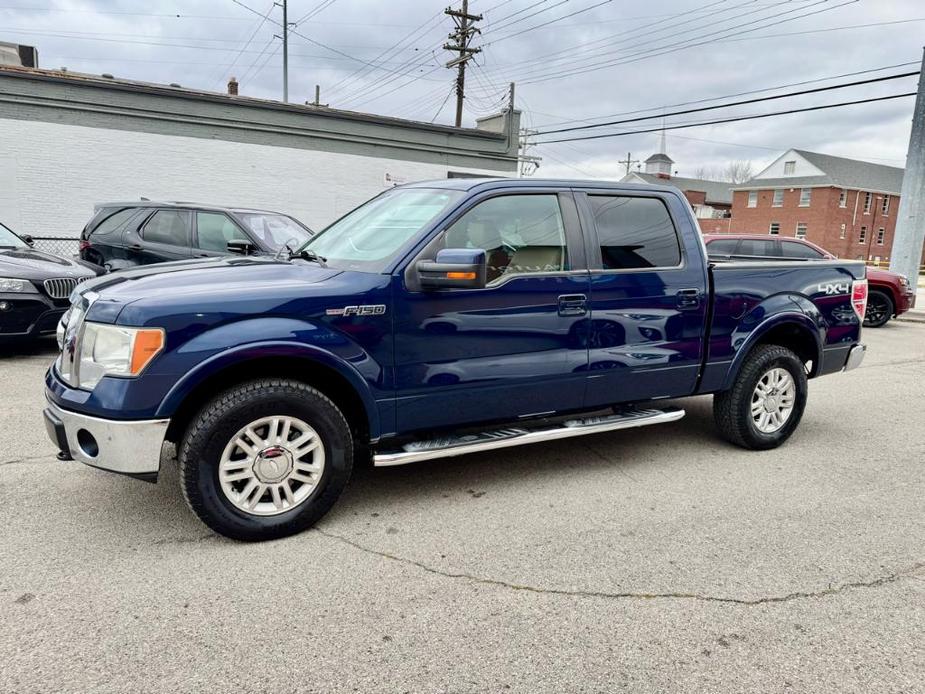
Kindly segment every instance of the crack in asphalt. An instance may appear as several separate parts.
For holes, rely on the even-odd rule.
[[[54,462],[58,462],[56,459],[54,454],[47,454],[47,455],[27,457],[18,458],[0,461],[0,466],[33,462],[50,459]]]
[[[428,573],[450,579],[460,579],[477,583],[532,593],[587,598],[652,600],[663,599],[686,600],[752,606],[781,603],[805,599],[828,597],[847,591],[864,588],[875,588],[890,584],[907,577],[918,578],[914,575],[925,567],[925,562],[918,562],[909,567],[872,580],[847,582],[816,591],[800,591],[782,595],[749,599],[680,592],[649,593],[643,592],[617,592],[547,588],[516,583],[459,572],[451,572],[435,568],[422,562],[367,547],[348,538],[315,527],[313,531],[366,553],[420,569]]]

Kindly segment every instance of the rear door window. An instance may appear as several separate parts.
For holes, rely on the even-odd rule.
[[[707,244],[708,254],[725,255],[735,255],[738,239],[722,239],[713,241]]]
[[[603,269],[664,268],[679,266],[681,258],[678,237],[666,205],[658,198],[600,195],[589,195],[588,199],[592,209],[600,245]]]
[[[784,258],[813,259],[817,260],[823,258],[823,254],[810,246],[792,241],[782,241],[782,253]]]
[[[190,244],[190,212],[183,210],[158,210],[148,221],[143,228],[141,235],[144,240],[149,243],[157,243],[188,248]]]
[[[774,240],[748,239],[742,239],[739,246],[738,255],[745,256],[768,257],[775,257],[779,256]]]

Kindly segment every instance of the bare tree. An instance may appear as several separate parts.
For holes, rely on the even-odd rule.
[[[730,182],[734,184],[742,183],[750,179],[754,175],[751,161],[739,160],[729,162],[723,171],[722,175],[722,179]]]
[[[723,167],[713,167],[701,165],[695,170],[694,177],[700,179],[716,181],[726,181],[736,184],[744,182],[750,179],[753,175],[753,169],[751,161],[732,161]]]

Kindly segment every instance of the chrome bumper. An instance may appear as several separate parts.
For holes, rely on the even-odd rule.
[[[851,348],[848,355],[844,369],[844,371],[849,371],[858,367],[862,362],[866,353],[866,345],[859,344]]]
[[[111,420],[93,417],[62,409],[49,400],[44,415],[47,432],[53,443],[70,458],[91,466],[152,481],[156,479],[160,464],[161,454],[169,419],[132,421]]]

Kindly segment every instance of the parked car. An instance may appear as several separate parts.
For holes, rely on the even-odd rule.
[[[704,235],[709,255],[744,259],[753,258],[779,258],[813,260],[836,259],[834,255],[817,245],[803,239],[764,235],[736,234]],[[900,274],[870,266],[867,270],[869,290],[867,307],[864,322],[864,327],[881,327],[891,319],[914,307],[916,295],[915,288],[906,277]]]
[[[864,263],[853,261],[779,262],[772,268],[754,263],[708,263],[696,221],[684,196],[672,187],[514,179],[450,179],[391,188],[343,217],[287,256],[215,259],[191,266],[135,268],[81,286],[61,327],[62,354],[46,374],[46,428],[64,458],[149,480],[157,479],[164,440],[177,442],[183,489],[191,510],[216,532],[243,540],[260,540],[292,534],[313,525],[338,499],[358,459],[388,466],[677,420],[684,412],[660,400],[712,393],[719,435],[746,449],[769,449],[784,443],[797,428],[807,401],[809,379],[857,367],[866,349],[859,343],[867,293]]]
[[[97,276],[102,270],[89,264],[52,255],[34,249],[31,237],[25,236],[21,237],[4,225],[0,223],[0,341],[37,337],[54,333],[62,315],[70,305],[69,296],[78,283]]]
[[[216,207],[190,203],[142,201],[129,203],[106,203],[97,206],[95,214],[80,234],[80,258],[102,266],[112,271],[160,262],[224,256],[233,253],[247,255],[274,255],[286,246],[296,248],[310,238],[313,232],[291,216],[276,212],[241,208]]]

